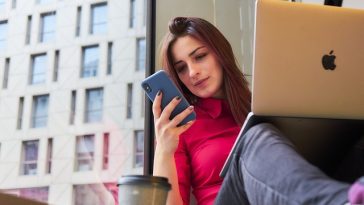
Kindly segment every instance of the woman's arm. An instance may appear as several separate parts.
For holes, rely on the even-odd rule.
[[[153,175],[167,177],[172,186],[172,188],[168,195],[167,201],[167,205],[182,205],[183,203],[182,198],[179,191],[177,172],[176,166],[174,158],[174,154],[178,146],[180,134],[187,130],[193,123],[193,121],[191,121],[186,124],[182,126],[176,127],[180,122],[193,111],[193,106],[191,106],[179,114],[171,120],[169,120],[170,115],[173,110],[178,104],[180,102],[180,98],[176,97],[167,105],[163,111],[161,109],[161,105],[162,93],[158,92],[153,104],[153,111],[155,127],[156,146],[154,160]]]

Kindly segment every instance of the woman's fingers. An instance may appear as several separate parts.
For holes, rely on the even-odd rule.
[[[171,120],[171,124],[172,126],[176,126],[182,122],[183,120],[184,119],[190,114],[194,111],[194,107],[192,106],[190,106],[177,115]]]
[[[160,116],[160,118],[165,120],[165,121],[169,120],[170,117],[172,112],[180,102],[181,101],[181,97],[179,96],[175,96],[177,97],[173,98],[163,110]]]
[[[160,117],[162,110],[161,106],[162,96],[163,95],[161,90],[160,89],[157,93],[157,94],[153,102],[152,108],[153,116],[154,114],[154,119],[156,119],[160,118]]]

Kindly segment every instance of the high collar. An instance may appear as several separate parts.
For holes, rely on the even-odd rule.
[[[214,119],[215,119],[221,115],[223,110],[229,110],[228,107],[227,103],[224,99],[210,98],[199,98],[197,104],[196,104],[199,108],[207,113]]]

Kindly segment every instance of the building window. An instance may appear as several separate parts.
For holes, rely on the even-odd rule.
[[[12,0],[12,4],[11,5],[12,9],[15,9],[16,7],[17,1],[16,0]]]
[[[4,50],[6,45],[7,29],[7,20],[3,21],[0,21],[0,50]],[[0,6],[1,8],[1,3]]]
[[[130,9],[129,13],[130,11],[129,22],[129,26],[130,28],[134,28],[136,25],[136,0],[130,0]]]
[[[53,146],[53,139],[51,138],[49,138],[47,144],[47,148],[46,165],[46,173],[49,174],[51,173],[52,168]]]
[[[10,63],[10,58],[6,58],[5,61],[4,71],[3,78],[3,89],[6,89],[8,86],[9,75]]]
[[[36,175],[37,173],[37,169],[38,151],[38,147],[39,141],[37,140],[32,140],[30,141],[24,141],[22,146],[22,150],[21,173],[23,175]]]
[[[95,46],[91,46],[83,47],[82,50],[82,69],[81,76],[84,78],[95,76],[97,76],[98,69],[99,63],[99,46],[97,45]]]
[[[105,193],[106,189],[114,198],[114,200],[118,201],[117,196],[118,198],[117,187],[116,183],[104,183],[102,184],[90,184],[74,185],[73,188],[73,198],[74,200],[73,205],[99,205],[110,204],[110,200],[109,196],[111,195]]]
[[[135,168],[142,167],[143,167],[144,161],[144,131],[142,130],[137,130],[139,131],[135,131],[134,136],[134,150],[135,150],[134,154],[135,158],[134,165]]]
[[[25,198],[46,203],[48,202],[49,188],[47,187],[33,187],[31,188],[10,189],[2,189],[1,192],[17,196],[21,198]]]
[[[48,114],[48,107],[49,95],[41,95],[37,96],[34,96],[33,99],[33,103],[32,122],[32,128],[36,128],[45,127],[47,126]]]
[[[108,75],[112,74],[112,70],[113,56],[113,44],[114,43],[110,42],[108,44],[107,60],[107,75]]]
[[[91,5],[91,13],[90,30],[90,34],[99,34],[106,33],[107,31],[107,3],[99,3],[101,4],[97,4]]]
[[[31,58],[31,69],[30,84],[40,84],[45,83],[46,79],[46,63],[47,59],[46,54],[38,54],[36,55],[32,55]]]
[[[53,82],[57,82],[58,78],[59,70],[59,59],[60,53],[59,55],[59,50],[56,50],[55,53],[54,58],[53,73]]]
[[[75,36],[78,37],[79,37],[81,32],[81,28],[82,12],[82,8],[83,7],[79,6],[78,5],[77,10],[76,25]]]
[[[84,171],[91,170],[93,169],[94,157],[94,148],[95,150],[94,141],[94,135],[85,135],[81,136],[77,136],[76,147],[76,171]]]
[[[136,70],[139,71],[144,71],[146,66],[146,42],[145,38],[140,38],[138,39],[137,40],[137,52],[136,57],[137,55]]]
[[[23,118],[24,106],[24,97],[20,97],[19,100],[18,110],[17,121],[17,129],[21,129],[22,127]]]
[[[72,90],[71,97],[71,105],[70,118],[70,122],[69,120],[70,125],[73,125],[75,122],[76,106],[76,90]]]
[[[5,2],[5,0],[0,0],[0,10],[4,10],[6,5]]]
[[[127,104],[126,109],[127,107],[126,114],[126,118],[128,119],[132,118],[132,105],[133,101],[132,103],[133,93],[133,87],[132,83],[129,83],[127,86],[127,96],[126,101],[127,99]]]
[[[31,29],[32,21],[32,17],[30,14],[27,19],[26,32],[25,44],[27,45],[30,44],[31,36]]]
[[[90,89],[86,90],[86,103],[85,118],[85,122],[88,123],[95,122],[99,122],[102,120],[103,106],[103,89],[101,88],[97,88],[95,89]]]
[[[110,141],[109,133],[104,133],[103,140],[103,158],[102,167],[104,170],[108,169],[109,165],[109,139]]]
[[[44,4],[49,3],[55,0],[37,0],[37,4]]]
[[[56,22],[56,12],[51,12],[49,13],[41,14],[40,31],[39,38],[39,42],[48,42],[54,40],[55,36]]]

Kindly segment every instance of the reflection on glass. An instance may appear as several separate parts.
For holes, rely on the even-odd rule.
[[[1,50],[5,49],[7,30],[7,21],[0,21],[0,50]],[[0,5],[1,7],[1,3]]]
[[[33,101],[33,109],[32,124],[32,128],[36,128],[45,127],[47,126],[48,114],[48,101],[49,95],[43,95],[39,96],[34,96]]]
[[[84,47],[83,50],[83,54],[82,73],[82,77],[89,77],[96,76],[97,74],[99,63],[99,47],[97,46],[91,46],[87,47]]]
[[[106,33],[107,31],[107,4],[105,3],[100,4],[92,5],[91,10],[91,18],[90,33],[93,34],[99,34]]]
[[[37,170],[38,150],[38,145],[39,141],[37,140],[33,140],[31,141],[24,141],[23,144],[23,148],[22,153],[23,151],[22,162],[22,173],[20,174],[27,175],[35,175],[37,174]]]
[[[32,64],[31,73],[30,80],[31,78],[30,84],[38,84],[45,83],[46,79],[46,68],[47,58],[46,54],[41,54],[37,55],[33,55],[32,58]]]
[[[103,94],[103,89],[101,88],[97,88],[99,89],[90,89],[86,91],[86,104],[85,121],[86,123],[99,122],[102,120]]]
[[[77,136],[76,153],[76,166],[75,171],[88,171],[93,169],[94,159],[94,135],[85,135],[83,136]]]
[[[41,17],[41,21],[39,41],[42,42],[48,42],[54,40],[55,36],[56,14],[55,12],[51,12],[51,13],[42,14]]]

